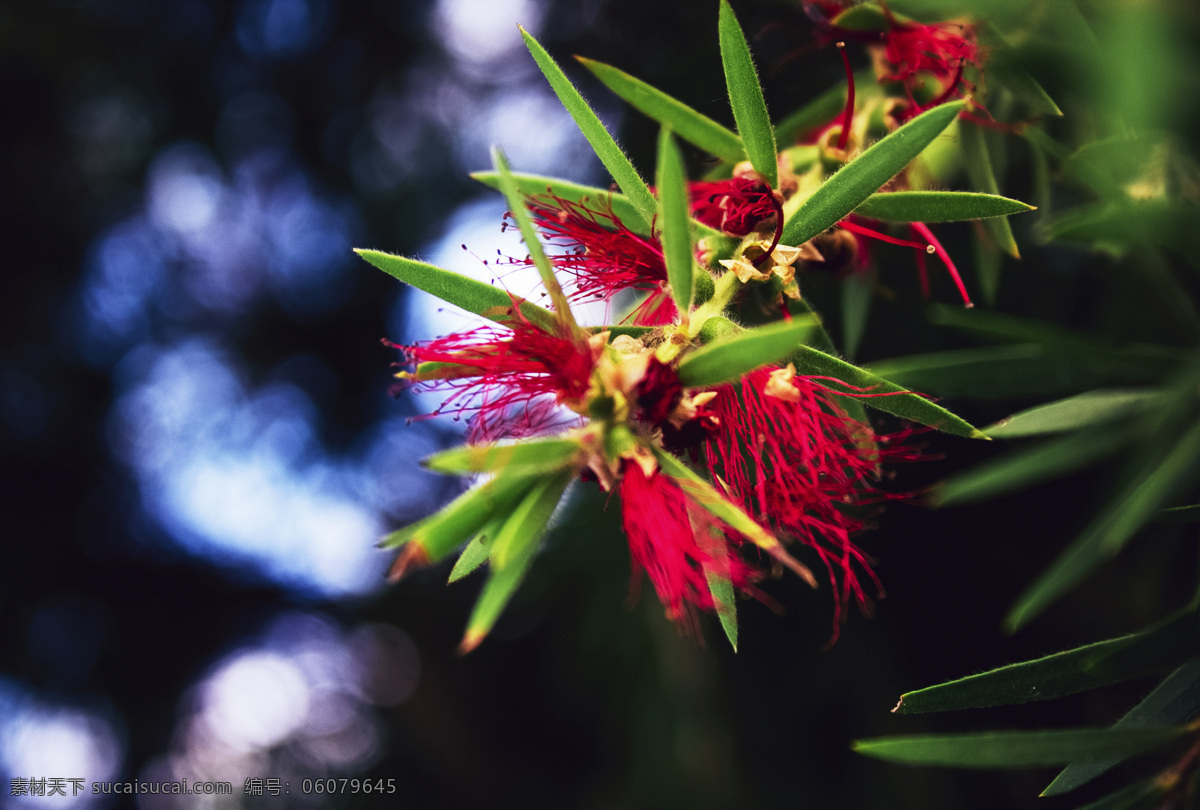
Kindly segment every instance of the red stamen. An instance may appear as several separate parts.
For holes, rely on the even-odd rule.
[[[877,231],[847,220],[843,220],[838,225],[844,229],[853,233],[897,245],[914,248],[923,252],[927,251],[929,244],[902,239]]]
[[[914,222],[910,224],[913,230],[926,239],[946,266],[967,308],[972,308],[974,305],[970,299],[962,279],[950,256],[925,223]]]

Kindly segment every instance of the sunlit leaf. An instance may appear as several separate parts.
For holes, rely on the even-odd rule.
[[[870,756],[903,763],[977,769],[1018,769],[1060,764],[1084,757],[1129,756],[1166,744],[1188,733],[1187,728],[1129,730],[1089,729],[1019,732],[997,732],[940,736],[887,737],[856,741],[852,746],[856,752]]]
[[[1010,632],[1020,628],[1069,589],[1073,587],[1099,565],[1115,556],[1125,544],[1172,494],[1196,476],[1200,449],[1200,424],[1196,424],[1179,437],[1169,437],[1164,453],[1154,453],[1131,482],[1109,502],[1083,533],[1021,596],[1005,619],[1005,626]]]
[[[1032,660],[1010,665],[904,694],[894,711],[902,714],[957,710],[1019,704],[1056,698],[1171,669],[1200,654],[1200,616],[1194,612],[1186,612],[1140,632],[1095,643]]]
[[[599,158],[631,203],[646,226],[652,221],[657,209],[657,203],[640,175],[589,105],[542,46],[522,27],[521,33],[527,46],[539,67],[561,102],[573,119]]]
[[[608,64],[577,56],[576,59],[619,96],[643,113],[669,128],[680,137],[723,160],[735,163],[745,159],[745,151],[738,135],[717,122],[646,83]]]
[[[832,377],[843,382],[852,394],[858,394],[864,403],[871,407],[951,434],[972,438],[987,438],[984,434],[961,418],[927,398],[860,367],[855,366],[811,347],[803,347],[791,358],[800,374]],[[837,392],[838,387],[834,384],[828,387]]]
[[[742,331],[718,340],[688,354],[678,366],[679,381],[686,387],[705,387],[736,380],[746,373],[761,366],[777,362],[791,355],[814,329],[815,319],[812,315]]]
[[[1113,729],[1170,728],[1182,724],[1192,719],[1200,708],[1200,659],[1188,662],[1173,672],[1136,706],[1114,725]],[[1115,756],[1106,758],[1071,762],[1040,795],[1049,796],[1068,792],[1099,776],[1123,761],[1123,757]]]
[[[937,191],[898,191],[872,195],[855,210],[856,214],[880,220],[903,222],[947,222],[1005,216],[1032,211],[1033,207],[1022,202],[998,195],[972,192]]]
[[[782,237],[783,244],[799,245],[831,227],[860,205],[903,169],[953,121],[965,106],[962,102],[950,102],[926,111],[872,145],[821,185],[786,221]]]
[[[474,649],[488,634],[524,577],[535,554],[538,544],[561,497],[573,475],[560,475],[541,480],[520,503],[504,523],[492,543],[490,573],[471,615],[460,649],[463,653]]]
[[[541,277],[542,284],[554,306],[555,316],[565,327],[572,330],[577,328],[571,309],[564,293],[554,274],[553,269],[544,251],[525,204],[513,178],[506,158],[499,147],[492,147],[492,159],[500,178],[501,189],[506,198],[510,212],[518,226],[531,258]]]
[[[545,473],[561,469],[574,463],[582,451],[579,441],[572,439],[552,438],[501,444],[472,444],[440,452],[426,459],[424,463],[429,469],[443,473],[468,474],[494,471],[502,469],[525,473]]]
[[[514,305],[514,298],[502,289],[423,262],[372,250],[356,249],[356,253],[373,265],[399,280],[472,313],[483,316],[502,324],[512,318],[507,314]],[[520,306],[520,311],[530,322],[548,330],[553,328],[554,314],[532,303],[516,299]]]
[[[595,211],[610,210],[629,230],[642,236],[651,236],[651,228],[626,196],[608,189],[574,183],[564,180],[537,175],[513,172],[512,176],[519,191],[526,196],[534,197],[538,195],[551,194],[567,201],[582,204]],[[472,178],[489,187],[500,190],[500,173],[479,171],[469,174]],[[601,224],[606,224],[602,218]]]
[[[658,224],[671,293],[682,319],[686,321],[693,299],[694,241],[690,226],[688,193],[682,158],[669,129],[664,127],[660,133],[658,151],[658,165],[656,177],[659,197],[659,211]]]
[[[777,154],[775,136],[751,54],[740,25],[727,0],[721,0],[718,21],[720,49],[732,111],[745,152],[755,171],[764,176],[773,189],[778,185]]]
[[[503,524],[503,518],[495,518],[487,523],[481,530],[478,535],[465,546],[449,575],[447,585],[456,582],[472,573],[487,561],[490,552],[491,542]]]

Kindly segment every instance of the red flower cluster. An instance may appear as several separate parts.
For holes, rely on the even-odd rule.
[[[459,419],[464,412],[473,414],[467,438],[473,443],[493,441],[507,437],[524,437],[543,434],[563,424],[561,405],[579,407],[587,394],[596,359],[591,346],[582,338],[550,333],[524,319],[514,304],[511,328],[482,327],[417,345],[401,346],[406,362],[417,367],[416,374],[402,373],[402,378],[452,392],[433,416],[450,408]],[[422,369],[424,363],[437,365]]]

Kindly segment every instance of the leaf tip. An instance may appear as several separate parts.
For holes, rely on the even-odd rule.
[[[387,580],[391,585],[399,581],[411,571],[429,564],[430,558],[422,543],[416,539],[411,539],[398,556],[389,570]]]
[[[457,653],[461,656],[465,656],[479,646],[486,636],[486,632],[476,628],[474,629],[468,629],[458,647]]]

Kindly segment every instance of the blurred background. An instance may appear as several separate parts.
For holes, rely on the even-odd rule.
[[[449,419],[409,421],[438,402],[390,392],[396,352],[380,343],[434,337],[470,323],[357,260],[352,247],[387,249],[527,290],[495,257],[525,253],[500,227],[504,206],[466,174],[489,166],[489,145],[503,145],[515,169],[605,186],[609,181],[519,42],[520,21],[564,64],[576,53],[615,64],[729,124],[716,38],[716,3],[705,0],[27,0],[0,3],[0,443],[3,448],[0,577],[0,805],[133,807],[131,799],[9,797],[9,778],[232,781],[236,796],[210,800],[139,797],[137,807],[1031,807],[1047,773],[983,774],[905,768],[854,756],[849,741],[882,734],[1021,726],[1021,710],[931,719],[888,714],[902,691],[1142,627],[1187,601],[1195,534],[1177,536],[1167,553],[1134,549],[1016,638],[1002,636],[998,623],[1015,596],[1081,526],[1095,472],[996,503],[942,512],[900,504],[864,542],[889,592],[872,621],[855,615],[829,651],[830,596],[784,578],[765,585],[787,614],[744,602],[739,654],[708,621],[706,645],[680,635],[649,590],[630,596],[628,554],[613,509],[581,486],[516,600],[487,643],[464,659],[454,653],[480,579],[445,587],[446,566],[386,588],[377,538],[446,502],[461,483],[423,472],[418,459],[458,440],[462,426]],[[1195,144],[1197,11],[1183,3],[1137,6],[1148,22],[1114,65],[1073,61],[1071,49],[1036,51],[1038,75],[1050,89],[1099,101],[1111,86]],[[1013,220],[1026,261],[1006,263],[1000,302],[1010,311],[1091,329],[1109,324],[1104,302],[1139,294],[1140,284],[1109,257],[1040,247],[1020,218]],[[815,50],[811,23],[797,2],[734,0],[778,115],[815,96],[843,75],[836,52]],[[960,338],[925,322],[912,259],[899,248],[883,277],[895,296],[879,307],[860,360],[955,347]],[[564,65],[642,167],[650,167],[656,129],[568,63]],[[995,451],[963,440],[926,436],[926,461],[905,471],[899,485],[918,489]],[[1110,723],[1142,683],[1056,704],[1060,725]],[[302,778],[393,778],[389,797],[301,795]],[[1033,402],[949,400],[945,403],[980,425]],[[290,797],[241,797],[246,778],[289,780]],[[950,251],[970,255],[969,227],[942,233]],[[1028,173],[1014,171],[1006,194],[1027,199]],[[956,300],[947,280],[935,279],[934,299]]]

